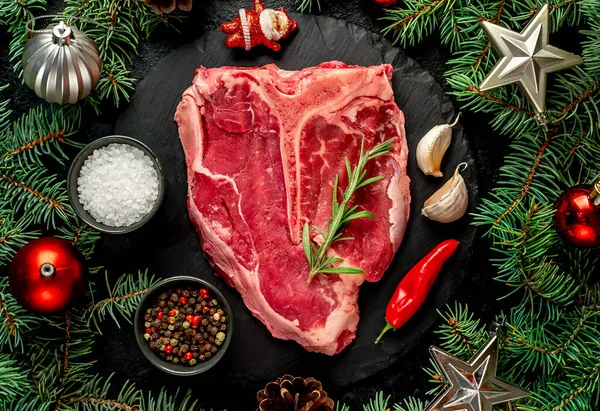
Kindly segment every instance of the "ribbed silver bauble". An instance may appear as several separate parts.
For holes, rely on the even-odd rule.
[[[87,97],[99,82],[102,64],[99,55],[99,51],[95,43],[81,31],[62,22],[40,32],[36,32],[26,43],[23,56],[24,82],[29,87],[40,97],[51,103],[75,103],[79,100]]]

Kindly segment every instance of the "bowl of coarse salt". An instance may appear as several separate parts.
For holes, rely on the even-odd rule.
[[[69,170],[68,179],[68,192],[70,201],[77,215],[90,226],[101,232],[119,234],[131,232],[147,223],[160,207],[164,196],[164,177],[162,169],[156,156],[146,145],[131,137],[115,135],[97,139],[86,146],[75,158]]]

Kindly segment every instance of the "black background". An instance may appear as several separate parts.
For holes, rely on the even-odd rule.
[[[174,48],[197,39],[205,32],[234,17],[239,8],[251,8],[251,0],[243,1],[202,1],[196,0],[192,10],[178,27],[179,33],[167,28],[159,28],[149,41],[142,41],[139,47],[140,55],[134,58],[133,75],[137,78],[142,79],[162,57]],[[426,374],[422,370],[428,363],[428,346],[439,341],[432,332],[419,346],[406,355],[404,360],[387,370],[354,386],[339,390],[329,390],[329,394],[335,399],[350,405],[356,410],[379,390],[383,390],[396,401],[407,395],[422,396],[429,387]],[[494,271],[488,261],[491,256],[489,240],[476,241],[473,249],[470,273],[453,298],[460,302],[467,303],[475,315],[487,322],[502,310],[511,306],[507,301],[497,302],[496,298],[505,291],[504,287],[492,279]],[[127,378],[132,379],[141,388],[157,391],[165,385],[173,393],[178,383],[166,374],[153,373],[151,379],[136,374],[136,363],[129,358],[138,357],[138,353],[127,352],[119,341],[128,326],[124,322],[124,328],[120,330],[109,321],[95,348],[98,361],[98,372],[107,375],[114,372],[114,389],[118,390]],[[490,119],[482,114],[474,114],[463,111],[464,118],[462,122],[476,160],[480,195],[484,197],[496,179],[499,166],[508,148],[508,141],[491,130],[488,124]],[[385,25],[377,19],[383,15],[380,8],[369,0],[321,0],[321,14],[344,19],[378,33]],[[222,381],[220,392],[207,392],[201,387],[192,387],[193,395],[209,408],[227,408],[231,411],[255,409],[254,395],[260,386],[242,389]],[[39,99],[16,78],[8,61],[8,44],[11,37],[2,32],[0,43],[0,84],[11,84],[5,95],[11,97],[16,116],[39,104]],[[423,41],[419,46],[406,48],[406,54],[427,69],[445,90],[450,90],[443,77],[449,55],[448,49],[440,44],[439,37],[435,34]],[[84,141],[112,133],[120,112],[107,104],[100,118],[92,116],[85,118],[80,138]],[[275,3],[271,1],[266,3],[270,7],[285,7],[293,11],[296,7],[293,1],[286,0]],[[59,12],[63,9],[60,1],[48,0],[48,12]],[[553,37],[555,44],[560,47],[573,38],[570,34],[561,38]]]

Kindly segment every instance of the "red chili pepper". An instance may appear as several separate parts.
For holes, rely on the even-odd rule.
[[[197,327],[199,324],[202,318],[202,316],[198,315],[194,316],[193,315],[192,321],[190,321],[192,325],[192,327]]]
[[[181,305],[185,305],[187,302],[187,298],[182,296],[182,297],[179,298],[179,302]]]
[[[157,315],[157,319],[160,320],[163,318],[164,314],[161,310]]]
[[[153,332],[152,328],[146,328],[145,332],[149,334],[152,334]]]
[[[193,353],[190,351],[189,351],[184,354],[184,359],[187,361],[191,360],[193,357]]]
[[[164,352],[168,355],[172,354],[173,350],[173,346],[171,344],[167,344],[165,347]]]
[[[442,268],[445,262],[455,251],[459,245],[458,241],[451,239],[441,243],[413,267],[401,281],[395,291],[387,306],[385,315],[386,325],[378,337],[375,342],[378,343],[382,336],[391,329],[398,329],[403,325],[413,316],[423,303]]]
[[[208,289],[204,288],[200,289],[200,291],[199,289],[201,298],[206,299],[210,298],[210,295]]]

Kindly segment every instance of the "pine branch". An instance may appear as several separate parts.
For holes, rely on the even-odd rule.
[[[435,395],[447,386],[447,381],[441,368],[437,362],[433,358],[429,358],[429,367],[424,368],[425,373],[429,376],[429,382],[433,386],[425,393],[429,396]]]
[[[16,28],[21,26],[25,20],[29,19],[34,12],[44,12],[46,4],[45,0],[0,0],[0,25],[7,27],[9,33],[14,32]]]
[[[394,43],[398,43],[403,47],[410,45],[414,45],[430,34],[440,25],[445,26],[450,25],[451,29],[446,28],[445,31],[446,44],[451,43],[455,44],[458,40],[453,40],[454,36],[460,35],[460,30],[455,27],[455,5],[458,10],[463,7],[464,0],[405,0],[405,7],[396,9],[390,9],[386,10],[386,16],[382,17],[381,20],[391,22],[383,31],[384,34],[392,34]]]
[[[141,396],[141,392],[135,389],[133,384],[126,382],[121,389],[116,399],[110,399],[109,395],[111,375],[105,380],[98,376],[91,378],[81,389],[75,396],[63,398],[61,404],[65,410],[75,407],[85,410],[95,410],[102,409],[134,411],[138,411],[142,410],[140,404]]]
[[[59,227],[57,237],[69,241],[79,249],[79,250],[86,259],[90,259],[94,251],[96,242],[100,239],[100,234],[83,222],[77,219],[77,221],[66,221],[63,226]]]
[[[46,0],[0,0],[0,26],[3,25],[7,28],[7,32],[13,35],[9,47],[9,55],[15,71],[21,78],[22,75],[22,65],[21,60],[25,43],[29,37],[26,25],[34,14],[44,12],[46,7]]]
[[[445,322],[435,333],[440,335],[441,341],[441,347],[452,352],[456,355],[462,357],[469,357],[484,344],[487,338],[487,334],[485,331],[485,326],[481,324],[480,320],[473,318],[473,314],[469,312],[468,307],[455,302],[454,309],[447,305],[445,312],[438,311],[439,315],[443,318]]]
[[[388,404],[390,396],[384,396],[384,392],[378,392],[374,398],[370,399],[368,403],[364,407],[364,411],[389,411]]]
[[[81,147],[82,145],[76,143],[67,137],[73,135],[80,122],[81,110],[77,108],[66,109],[53,106],[47,109],[41,105],[30,110],[16,121],[12,123],[12,127],[0,134],[0,162],[5,164],[11,161],[20,166],[25,166],[32,163],[43,165],[42,157],[50,156],[62,166],[67,157],[61,146],[66,145]]]
[[[134,81],[130,76],[130,72],[126,67],[124,62],[118,56],[114,56],[112,60],[103,67],[102,76],[96,90],[100,99],[102,100],[112,98],[114,105],[118,107],[122,98],[123,99],[129,102],[130,94],[134,88]]]
[[[419,399],[413,397],[409,397],[404,399],[401,403],[394,405],[393,410],[396,411],[423,411],[427,405],[427,403]]]
[[[590,72],[600,76],[600,3],[595,0],[581,0],[581,9],[584,16],[585,16],[589,26],[589,29],[581,30],[581,33],[588,37],[582,42],[583,50],[583,56],[586,67]]]
[[[17,220],[14,216],[13,212],[7,208],[2,210],[0,207],[0,266],[8,265],[18,250],[30,241],[41,236],[41,231],[37,230],[31,228],[31,218],[23,217]]]
[[[22,367],[15,357],[7,353],[0,352],[0,407],[3,403],[7,403],[16,397],[25,395],[30,392],[32,388],[29,383],[27,374],[27,370]]]
[[[34,393],[29,393],[25,395],[18,397],[14,397],[4,403],[0,403],[1,408],[6,410],[17,411],[50,411],[51,404],[43,401],[43,399]]]
[[[11,123],[10,120],[12,114],[12,110],[11,110],[9,105],[11,100],[7,99],[5,100],[0,100],[0,134],[1,136]],[[7,89],[8,85],[7,83],[6,85],[0,86],[0,93]]]
[[[108,279],[108,272],[105,273],[105,279],[109,296],[108,298],[92,303],[84,313],[84,318],[89,326],[92,322],[94,326],[101,334],[101,324],[108,316],[112,318],[117,326],[120,328],[120,323],[116,314],[120,314],[127,322],[131,323],[131,316],[138,306],[142,298],[145,294],[153,285],[159,281],[154,276],[148,277],[148,271],[138,271],[137,280],[132,274],[125,274],[120,277],[112,288]]]
[[[27,311],[18,303],[10,292],[8,285],[8,278],[4,277],[0,279],[0,349],[7,349],[11,352],[24,352],[26,340],[25,335],[32,330],[37,328],[41,321],[38,317],[33,315]]]
[[[35,164],[31,164],[26,167],[22,167],[6,162],[0,166],[0,188],[3,192],[3,201],[10,201],[12,208],[15,212],[22,212],[30,215],[34,224],[46,223],[47,226],[56,227],[58,222],[57,217],[61,220],[67,220],[74,217],[74,213],[69,202],[66,190],[66,181],[55,175],[48,175],[45,167]]]
[[[76,21],[79,29],[88,35],[98,46],[103,66],[100,82],[94,94],[101,100],[111,99],[117,108],[122,100],[128,101],[135,82],[128,67],[132,61],[131,56],[138,53],[140,34],[144,33],[147,38],[159,24],[169,25],[182,19],[177,16],[158,16],[143,2],[136,0],[100,0],[92,2],[85,0],[66,0],[65,15],[70,16],[88,18],[99,24],[95,24],[80,20]],[[94,108],[98,111],[99,105],[94,103]]]
[[[551,31],[555,32],[565,25],[573,26],[581,23],[581,14],[579,9],[581,0],[546,0],[543,2],[549,4],[551,19]],[[515,13],[514,21],[517,21],[524,25],[541,9],[542,3],[536,0],[525,0],[517,2],[513,5]]]

